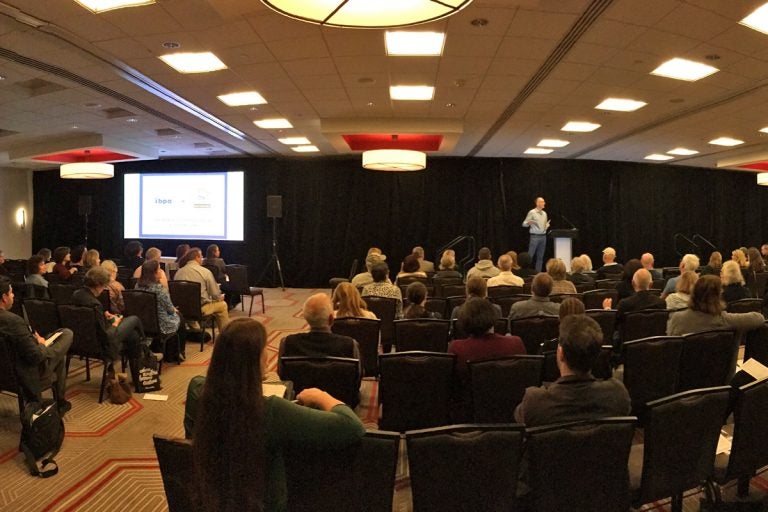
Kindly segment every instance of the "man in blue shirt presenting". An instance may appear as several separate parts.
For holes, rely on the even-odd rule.
[[[535,263],[535,267],[537,271],[542,272],[544,255],[546,247],[546,234],[550,224],[547,214],[544,210],[545,204],[545,200],[541,197],[537,197],[535,202],[537,206],[529,211],[522,225],[530,230],[530,240],[528,252]]]

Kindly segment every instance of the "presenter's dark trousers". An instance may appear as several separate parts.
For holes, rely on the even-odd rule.
[[[530,239],[529,248],[528,252],[532,259],[535,267],[538,272],[541,272],[543,268],[544,253],[546,248],[546,235],[537,235],[531,234]]]

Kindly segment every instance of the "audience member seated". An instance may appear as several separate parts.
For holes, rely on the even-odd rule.
[[[235,320],[224,330],[214,346],[211,362],[199,401],[189,404],[197,410],[194,432],[193,458],[198,481],[197,486],[201,510],[212,511],[256,510],[273,511],[287,511],[286,478],[282,454],[283,446],[306,450],[340,448],[357,442],[365,433],[363,425],[351,409],[325,392],[312,388],[300,392],[295,403],[275,396],[263,397],[262,386],[267,364],[266,329],[257,321],[249,317]]]
[[[129,241],[124,248],[124,255],[123,266],[128,267],[132,272],[143,264],[145,260],[143,256],[143,245],[138,241]]]
[[[679,265],[679,269],[681,274],[686,271],[691,271],[695,272],[698,270],[700,262],[698,256],[694,254],[687,254],[682,257]],[[677,281],[680,276],[676,276],[669,279],[666,284],[661,295],[664,298],[675,291]]]
[[[7,269],[5,267],[5,258],[4,254],[2,250],[0,250],[0,275],[7,275],[8,273]]]
[[[137,376],[136,360],[139,353],[139,346],[146,341],[142,325],[138,317],[116,315],[104,310],[98,296],[108,287],[110,280],[110,274],[103,266],[91,268],[85,275],[84,287],[75,291],[72,297],[73,305],[91,307],[96,311],[97,335],[101,344],[103,358],[111,371],[114,361],[120,360],[122,352],[128,356],[135,383]]]
[[[91,268],[99,266],[101,262],[100,258],[100,254],[98,250],[90,249],[86,251],[83,257],[83,271],[86,272]]]
[[[746,298],[752,298],[752,293],[745,285],[745,281],[743,277],[738,263],[732,260],[724,263],[721,269],[721,278],[723,287],[722,294],[722,299],[727,303],[729,303]]]
[[[714,276],[707,275],[700,277],[694,286],[688,309],[671,314],[667,326],[667,335],[680,335],[724,328],[730,328],[742,331],[747,331],[761,327],[765,320],[762,314],[758,312],[738,313],[729,313],[724,310],[724,306],[721,300],[722,287],[721,280]]]
[[[190,249],[190,244],[178,244],[175,251],[176,259],[175,261],[180,268],[181,266],[181,262],[186,254]]]
[[[582,255],[572,258],[571,265],[571,272],[568,278],[574,285],[585,284],[594,284],[594,278],[586,272],[586,263]]]
[[[508,254],[504,254],[499,257],[497,263],[500,271],[498,275],[488,279],[487,284],[488,287],[503,286],[517,286],[522,287],[524,284],[524,280],[512,272],[513,260]]]
[[[486,247],[482,247],[478,252],[478,260],[472,268],[467,273],[467,279],[476,276],[487,278],[493,277],[499,274],[499,270],[493,263],[491,259],[491,253],[490,249]]]
[[[621,280],[616,286],[616,290],[618,294],[617,300],[617,304],[623,300],[631,296],[635,293],[632,281],[636,271],[643,268],[641,261],[637,259],[631,259],[624,264]]]
[[[663,275],[662,269],[658,269],[654,268],[655,260],[653,254],[649,253],[645,253],[641,256],[640,261],[643,267],[651,273],[652,279],[662,279]]]
[[[181,260],[179,269],[174,276],[174,280],[179,280],[190,281],[200,283],[201,297],[201,310],[204,316],[213,315],[220,332],[229,321],[228,307],[211,271],[202,266],[202,253],[200,248],[195,247],[189,250]]]
[[[747,286],[752,290],[756,290],[756,286],[757,274],[765,272],[766,266],[762,258],[760,251],[755,247],[750,247],[748,250],[748,269],[744,272],[744,276]]]
[[[742,248],[732,251],[732,261],[736,261],[740,268],[740,269],[744,270],[748,268],[748,263],[746,249],[742,250]]]
[[[360,359],[357,342],[352,338],[334,333],[330,330],[334,320],[334,313],[331,299],[325,293],[319,293],[308,297],[303,306],[303,316],[310,328],[309,332],[300,333],[289,335],[281,340],[278,355],[278,374],[282,376],[282,368],[279,357],[288,356],[325,357],[339,357]]]
[[[145,253],[145,262],[150,261],[157,261],[159,264],[161,261],[162,253],[160,249],[155,247],[150,247]],[[166,272],[162,271],[162,275],[160,279],[160,284],[168,291],[168,278]],[[133,278],[137,279],[141,277],[142,267],[137,267],[133,274]],[[162,270],[162,264],[160,269]]]
[[[557,294],[575,294],[577,291],[574,284],[566,279],[567,276],[564,262],[558,258],[551,258],[546,265],[546,271],[553,280],[552,293]]]
[[[557,352],[557,363],[561,377],[548,387],[531,387],[527,389],[521,403],[516,409],[514,415],[516,421],[529,427],[614,416],[627,416],[631,409],[629,394],[623,384],[615,379],[598,380],[593,377],[591,372],[600,352],[602,341],[602,330],[595,320],[585,315],[576,314],[565,317],[560,324]]]
[[[117,265],[111,260],[106,260],[99,265],[107,271],[110,279],[107,287],[110,300],[110,311],[115,314],[122,314],[125,308],[122,293],[126,288],[117,280],[118,270]]]
[[[626,313],[631,312],[652,309],[666,309],[667,306],[664,300],[649,291],[652,281],[650,272],[643,268],[641,268],[635,271],[632,280],[632,285],[635,293],[631,296],[619,302],[617,308],[617,323],[622,323]]]
[[[26,283],[48,288],[48,281],[43,276],[46,271],[46,265],[42,256],[34,255],[27,260],[27,273],[25,279]]]
[[[41,256],[46,264],[46,268],[45,273],[51,273],[53,268],[55,264],[52,260],[52,251],[47,248],[41,248],[37,253],[37,255]]]
[[[217,272],[214,272],[214,277],[219,284],[226,282],[226,262],[221,258],[221,254],[219,246],[215,244],[210,244],[206,250],[206,255],[201,264],[215,267]]]
[[[435,273],[435,267],[433,262],[424,259],[425,257],[425,253],[423,247],[417,246],[412,249],[412,254],[416,256],[418,260],[419,264],[419,270],[425,273]]]
[[[593,264],[591,258],[588,254],[583,254],[579,256],[584,260],[585,265],[584,272],[588,274],[596,274],[595,270],[593,268]]]
[[[615,249],[611,247],[606,247],[602,252],[602,257],[603,265],[596,270],[597,280],[606,279],[606,273],[610,276],[614,276],[623,272],[623,265],[615,261],[616,255]]]
[[[409,284],[406,290],[406,295],[409,305],[404,312],[404,319],[414,319],[427,318],[440,319],[443,317],[439,313],[428,311],[425,307],[427,296],[427,288],[422,282],[414,282]]]
[[[768,265],[768,244],[763,244],[760,250],[762,258],[765,264]]]
[[[570,315],[579,314],[585,314],[585,308],[584,303],[580,300],[576,298],[572,297],[568,297],[561,302],[558,315],[561,322],[565,317]]]
[[[698,273],[691,271],[686,271],[681,274],[677,282],[675,292],[667,296],[665,300],[666,301],[667,309],[672,310],[684,309],[688,307],[692,291],[695,284],[699,277]]]
[[[361,288],[374,282],[371,272],[373,265],[383,260],[381,258],[379,254],[369,254],[366,258],[365,265],[366,267],[366,271],[358,274],[353,277],[351,284],[357,288]]]
[[[377,319],[376,315],[371,311],[367,310],[367,305],[362,299],[358,290],[353,284],[345,282],[339,284],[334,290],[332,299],[335,318],[350,317],[357,317],[373,319]]]
[[[164,273],[157,260],[148,260],[140,267],[141,271],[141,275],[137,283],[137,289],[151,292],[155,294],[157,298],[158,321],[161,334],[165,337],[178,333],[183,324],[178,310],[173,304],[168,291],[160,282]],[[179,354],[179,362],[185,360],[185,354],[182,350]],[[181,339],[186,338],[185,334],[181,333]],[[184,347],[183,343],[179,346]]]
[[[62,329],[58,338],[49,346],[45,346],[45,338],[32,330],[22,317],[10,312],[14,299],[14,293],[10,279],[2,275],[0,279],[0,338],[0,342],[8,343],[15,356],[15,372],[22,388],[24,402],[41,401],[41,381],[56,374],[55,396],[60,414],[64,414],[71,409],[71,403],[65,399],[66,381],[66,356],[73,340],[73,332],[68,329]],[[42,333],[47,336],[53,333]]]
[[[474,297],[468,299],[460,308],[458,315],[459,331],[466,333],[469,337],[465,339],[454,340],[448,347],[448,352],[456,355],[456,371],[463,386],[468,383],[468,373],[467,362],[489,359],[522,354],[526,354],[526,349],[521,339],[516,336],[499,335],[494,332],[494,323],[497,318],[497,312],[489,301]]]
[[[699,267],[699,271],[700,275],[711,275],[720,276],[721,272],[721,268],[723,263],[721,253],[718,251],[713,251],[710,256],[708,264],[704,266]]]
[[[53,259],[55,263],[52,269],[52,273],[58,276],[61,281],[69,281],[73,273],[77,272],[77,268],[69,266],[71,259],[70,248],[63,246],[55,248],[53,255]]]
[[[465,286],[467,301],[471,298],[479,298],[487,301],[487,283],[485,279],[479,276],[469,277]],[[457,306],[452,309],[451,316],[452,320],[457,319],[461,306]],[[496,318],[502,318],[502,310],[500,305],[496,304],[492,304],[497,313]]]
[[[389,280],[389,268],[385,261],[379,261],[372,266],[371,273],[373,279],[373,283],[366,285],[361,294],[363,298],[370,296],[396,299],[396,318],[402,318],[403,308],[402,294],[400,288],[392,284]]]
[[[453,250],[445,250],[442,256],[439,265],[439,270],[435,273],[434,278],[438,279],[457,278],[462,278],[462,274],[457,269],[455,258],[455,254]]]
[[[533,266],[533,262],[532,258],[528,252],[521,252],[518,256],[518,262],[519,268],[513,271],[515,274],[524,279],[526,278],[535,276],[538,273]]]
[[[531,285],[531,289],[532,295],[531,299],[514,303],[511,307],[509,317],[511,320],[533,316],[542,315],[558,315],[561,305],[550,300],[549,295],[551,294],[553,286],[553,281],[550,275],[546,273],[539,273],[534,278]]]
[[[86,246],[82,244],[80,244],[71,249],[71,259],[70,266],[76,267],[79,271],[84,272],[88,269],[85,269],[85,256],[88,250]]]
[[[399,280],[402,278],[414,277],[427,279],[426,273],[419,270],[419,263],[418,259],[413,253],[404,258],[401,270],[396,277],[395,284],[400,285]]]
[[[516,251],[512,250],[511,250],[506,253],[512,260],[511,269],[513,272],[519,269],[520,267],[518,263],[518,255]]]

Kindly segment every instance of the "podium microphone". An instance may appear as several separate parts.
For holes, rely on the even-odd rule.
[[[569,224],[571,229],[577,229],[576,227],[565,215],[561,214],[561,218]]]

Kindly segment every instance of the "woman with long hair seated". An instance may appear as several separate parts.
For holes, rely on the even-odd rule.
[[[667,296],[665,300],[667,305],[667,310],[674,310],[683,309],[688,307],[692,291],[695,284],[699,277],[694,271],[684,271],[681,275],[676,284],[675,292]]]
[[[427,297],[427,288],[422,282],[412,282],[406,289],[406,297],[410,305],[404,310],[404,319],[414,319],[427,318],[440,319],[443,317],[438,313],[428,311],[425,306]]]
[[[165,337],[179,332],[180,326],[184,326],[177,308],[173,304],[168,291],[160,282],[164,273],[157,260],[147,260],[140,266],[141,274],[136,286],[137,289],[151,292],[155,294],[157,298],[158,322],[161,334]],[[183,361],[185,357],[184,351],[180,351],[179,356],[179,361]],[[186,337],[186,333],[182,333],[181,336]]]
[[[361,297],[357,288],[349,282],[339,283],[333,293],[332,300],[335,318],[350,317],[359,317],[373,319],[378,319],[375,314],[367,309],[367,305]]]
[[[197,409],[194,431],[193,455],[202,510],[210,512],[259,511],[271,512],[287,510],[286,477],[282,450],[287,447],[312,449],[343,447],[354,443],[364,435],[365,430],[360,420],[351,409],[327,393],[315,388],[306,389],[297,395],[297,403],[273,396],[263,397],[262,382],[267,372],[266,328],[253,318],[239,318],[230,322],[222,331],[217,339]]]
[[[413,277],[426,279],[426,273],[420,270],[419,261],[415,254],[410,254],[404,258],[401,272],[399,272],[396,278],[395,285],[400,285],[398,281],[402,278],[406,278]]]
[[[107,288],[109,292],[110,304],[110,311],[115,314],[122,314],[124,310],[124,301],[121,293],[126,289],[117,279],[118,273],[117,265],[111,260],[105,260],[101,263],[100,267],[105,269],[109,273],[110,279]]]
[[[745,286],[745,282],[739,265],[736,261],[732,260],[724,263],[721,269],[721,278],[723,287],[722,294],[722,298],[726,303],[730,303],[739,300],[747,298],[752,298],[752,292]]]

